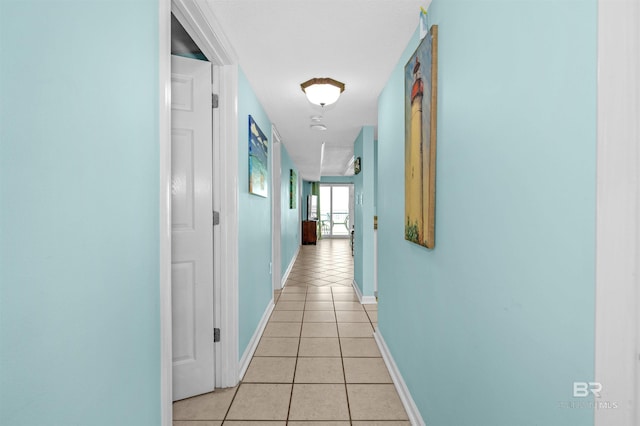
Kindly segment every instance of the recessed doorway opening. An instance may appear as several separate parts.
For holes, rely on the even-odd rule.
[[[353,184],[320,184],[320,214],[318,219],[320,223],[320,232],[323,238],[349,238],[354,225],[354,188]]]

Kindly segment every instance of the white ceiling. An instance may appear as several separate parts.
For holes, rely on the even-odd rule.
[[[363,124],[377,126],[377,99],[418,24],[420,6],[427,7],[427,0],[208,0],[208,4],[237,55],[241,67],[270,119],[277,129],[288,152],[305,180],[316,181],[322,176],[343,175],[353,154],[353,144]],[[330,77],[345,83],[346,87],[338,102],[323,109],[309,103],[300,88],[300,83],[314,77]],[[328,128],[325,132],[310,129],[312,115],[323,115],[322,123]],[[324,141],[325,145],[323,156],[321,146]]]

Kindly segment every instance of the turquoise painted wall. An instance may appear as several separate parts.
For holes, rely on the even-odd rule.
[[[353,177],[355,197],[355,207],[354,262],[354,278],[363,296],[374,296],[374,280],[373,275],[374,267],[373,218],[374,214],[375,180],[374,130],[372,126],[364,126],[354,143],[354,155],[361,158],[361,172]]]
[[[374,142],[374,215],[377,215],[378,193],[378,185],[379,187],[378,179],[379,175],[378,170],[378,141],[377,138]]]
[[[301,243],[301,225],[299,221],[299,210],[302,204],[306,204],[306,197],[302,199],[298,187],[296,190],[296,208],[290,209],[290,169],[294,171],[300,181],[299,172],[289,155],[283,143],[281,144],[281,241],[281,273],[284,274],[292,261]]]
[[[121,1],[2,1],[0,8],[0,136],[0,425],[160,425],[159,206],[158,2],[154,0],[128,1],[125,13]]]
[[[271,255],[271,192],[267,198],[248,193],[248,115],[252,116],[261,130],[269,140],[269,157],[271,153],[271,123],[243,72],[240,68],[238,78],[238,152],[239,169],[238,173],[239,243],[239,357],[243,355],[273,295],[270,269]],[[266,187],[271,188],[269,182]]]
[[[593,424],[593,409],[561,409],[560,402],[577,402],[572,397],[572,382],[593,380],[594,346],[595,173],[596,145],[596,0],[546,2],[528,1],[478,1],[434,0],[429,11],[430,22],[439,25],[438,135],[435,250],[428,250],[404,240],[404,148],[403,67],[417,46],[417,36],[413,36],[379,99],[379,327],[427,425],[557,426]]]
[[[204,54],[200,53],[173,53],[172,51],[172,55],[188,58],[193,59],[204,61],[208,61],[208,60]]]
[[[354,181],[354,176],[321,176],[320,184],[331,183],[353,183]]]
[[[301,205],[302,213],[301,220],[306,220],[307,218],[307,198],[311,193],[311,182],[304,180],[302,180],[302,207]]]

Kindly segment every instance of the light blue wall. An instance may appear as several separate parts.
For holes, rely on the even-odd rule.
[[[281,144],[281,244],[281,273],[284,274],[292,261],[301,243],[301,239],[300,235],[301,225],[299,221],[299,210],[302,204],[306,204],[306,197],[302,199],[298,188],[297,190],[296,207],[290,210],[290,170],[294,170],[300,182],[299,172],[289,155],[283,143]]]
[[[321,176],[320,184],[339,183],[353,183],[354,181],[354,176]]]
[[[355,197],[355,221],[354,226],[355,230],[354,247],[354,278],[363,296],[374,296],[374,280],[373,276],[374,266],[373,222],[375,191],[375,180],[374,129],[370,126],[364,126],[354,143],[354,155],[361,158],[361,172],[353,177]]]
[[[252,116],[261,130],[269,140],[269,157],[271,153],[271,123],[243,72],[239,69],[238,84],[238,132],[239,174],[238,178],[239,240],[239,356],[243,355],[273,295],[270,270],[271,254],[271,194],[266,198],[248,193],[248,115]],[[266,187],[271,188],[269,182]]]
[[[301,220],[304,220],[303,221],[307,219],[307,198],[311,193],[311,182],[304,180],[302,180],[302,207],[301,205],[302,210],[301,215],[302,213]]]
[[[404,240],[404,148],[403,67],[417,46],[417,35],[412,38],[379,99],[379,327],[427,425],[557,426],[593,424],[593,409],[560,409],[560,402],[572,402],[572,382],[593,380],[596,110],[596,1],[478,1],[434,0],[429,13],[431,23],[439,24],[438,134],[435,249],[429,250]]]
[[[1,1],[0,6],[0,239],[0,425],[160,425],[159,202],[158,2],[154,0],[129,1],[124,9],[121,1]]]
[[[377,138],[374,142],[374,216],[377,215],[378,193],[378,185],[379,187],[378,179],[379,175],[378,170],[378,141]]]

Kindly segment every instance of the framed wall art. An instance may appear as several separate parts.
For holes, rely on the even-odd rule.
[[[436,159],[436,138],[438,27],[433,25],[405,66],[405,174],[405,239],[428,248],[435,248],[435,201]]]
[[[289,196],[290,194],[289,207],[291,209],[295,209],[297,205],[297,191],[298,181],[296,172],[292,169],[290,169],[290,187]]]
[[[256,123],[251,115],[249,115],[249,193],[264,197],[268,197],[268,140]]]
[[[361,171],[361,157],[357,157],[354,162],[354,172],[356,175],[360,173]]]

